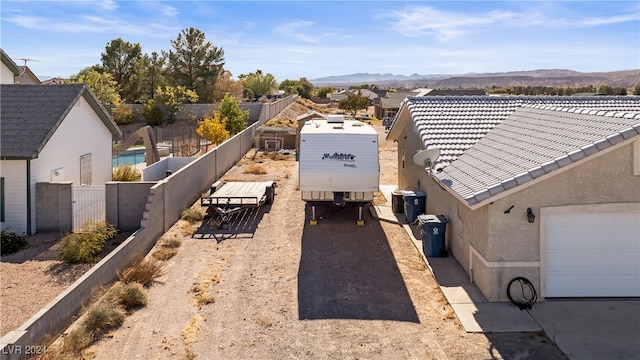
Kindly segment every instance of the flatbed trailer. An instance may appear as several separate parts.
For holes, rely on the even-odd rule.
[[[259,207],[265,203],[269,204],[273,202],[275,194],[275,189],[276,185],[275,181],[255,182],[222,182],[218,181],[211,186],[210,195],[201,197],[201,206],[207,206],[215,210],[220,215],[223,224],[227,223],[233,214],[251,208]]]

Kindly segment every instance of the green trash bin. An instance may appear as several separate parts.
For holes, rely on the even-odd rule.
[[[445,242],[446,225],[448,221],[444,215],[419,215],[418,219],[422,227],[421,231],[422,237],[424,255],[427,257],[444,257],[448,255]]]

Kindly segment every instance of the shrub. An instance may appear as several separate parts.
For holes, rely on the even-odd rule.
[[[102,301],[95,304],[88,311],[84,323],[85,329],[91,332],[102,331],[119,326],[123,323],[126,315],[119,305],[111,302]]]
[[[153,126],[158,126],[163,124],[164,118],[164,113],[161,107],[153,100],[149,100],[143,104],[143,109],[142,114],[146,121],[148,125]]]
[[[187,221],[192,224],[203,220],[205,215],[203,211],[200,209],[194,208],[190,208],[185,210],[182,212],[182,219]]]
[[[104,242],[113,237],[118,233],[114,226],[103,222],[87,222],[82,227],[81,232],[75,233],[71,233],[62,238],[60,246],[60,251],[59,255],[62,260],[68,263],[86,263],[95,262],[99,253],[102,251]]]
[[[117,270],[117,274],[120,281],[124,283],[136,282],[141,284],[144,286],[150,285],[155,279],[164,275],[163,264],[156,259],[150,258],[151,259],[146,259],[140,256],[136,256],[133,261],[131,266],[127,268]]]
[[[15,253],[28,247],[29,246],[25,236],[23,235],[19,235],[15,233],[6,231],[1,231],[0,236],[0,255],[3,256],[9,255]]]
[[[131,310],[138,307],[146,306],[147,302],[147,295],[142,285],[135,282],[126,283],[118,282],[109,291],[109,298],[116,303],[122,306],[127,310]]]
[[[78,355],[84,349],[89,346],[92,340],[93,336],[92,332],[81,326],[73,330],[64,336],[61,352],[72,352]],[[56,359],[60,359],[57,356],[62,354],[56,354],[56,358]]]
[[[113,181],[128,181],[132,182],[141,180],[141,175],[140,171],[133,166],[125,165],[116,167],[112,171],[112,177]]]
[[[155,259],[162,261],[165,261],[170,259],[176,255],[178,251],[178,250],[174,248],[170,248],[162,247],[153,252],[152,255]]]
[[[113,108],[112,112],[112,116],[117,125],[122,125],[134,123],[136,118],[137,113],[130,105],[126,104],[119,104]]]

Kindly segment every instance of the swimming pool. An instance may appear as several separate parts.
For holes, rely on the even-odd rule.
[[[112,157],[112,167],[122,166],[127,165],[134,165],[145,162],[145,149],[134,149],[132,150],[128,150],[121,153],[116,157]]]

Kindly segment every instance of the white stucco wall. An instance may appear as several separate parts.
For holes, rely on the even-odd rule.
[[[31,192],[35,195],[35,183],[40,182],[57,182],[68,181],[80,185],[80,155],[91,153],[91,159],[92,185],[104,184],[112,179],[112,134],[84,98],[80,98],[68,115],[62,122],[40,153],[39,157],[31,162],[32,173],[31,184]],[[33,219],[35,219],[36,199],[32,196],[31,210]],[[31,231],[35,232],[35,220],[33,222]],[[54,171],[58,172],[59,176],[53,176]]]
[[[27,193],[26,179],[27,165],[27,160],[2,160],[0,163],[0,176],[4,178],[4,193],[5,221],[0,224],[1,229],[20,234],[27,232],[27,205],[26,201]]]
[[[0,62],[0,83],[5,84],[13,84],[15,81],[14,74],[4,63]]]

